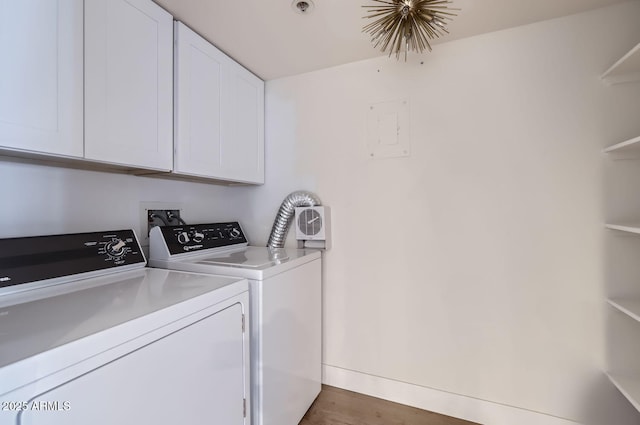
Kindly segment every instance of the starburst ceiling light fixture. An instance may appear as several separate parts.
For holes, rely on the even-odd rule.
[[[376,3],[362,6],[368,9],[368,15],[363,18],[376,19],[363,27],[363,32],[370,34],[374,48],[380,46],[383,52],[389,48],[389,57],[394,51],[398,60],[403,49],[405,54],[405,62],[409,50],[421,53],[426,49],[431,50],[429,39],[437,38],[447,33],[446,22],[451,21],[453,16],[457,16],[449,6],[452,2],[448,0],[370,0]]]

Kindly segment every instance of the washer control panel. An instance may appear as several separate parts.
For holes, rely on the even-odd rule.
[[[246,244],[247,240],[238,222],[228,222],[224,223],[200,224],[193,225],[167,226],[160,227],[162,235],[171,255],[214,248],[237,245]]]
[[[0,239],[0,288],[10,286],[93,271],[101,270],[139,263],[146,264],[145,259],[133,230],[114,231],[42,236],[18,238]]]

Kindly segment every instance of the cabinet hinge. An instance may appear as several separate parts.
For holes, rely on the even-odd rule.
[[[245,330],[245,314],[242,314],[242,331],[244,334]]]
[[[246,417],[246,398],[244,398],[243,401],[243,417],[247,418]]]

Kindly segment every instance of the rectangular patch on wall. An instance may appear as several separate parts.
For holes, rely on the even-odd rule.
[[[400,100],[371,104],[367,114],[367,153],[372,159],[402,157],[406,157],[410,155],[409,103],[405,98]]]

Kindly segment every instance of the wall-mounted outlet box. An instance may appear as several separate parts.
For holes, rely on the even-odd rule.
[[[176,209],[158,209],[156,210],[152,209],[147,211],[147,233],[148,235],[152,227],[165,225],[169,226],[174,225],[179,225],[184,223],[180,216],[180,210]]]
[[[148,246],[149,242],[149,232],[151,228],[160,225],[177,225],[181,224],[181,218],[182,208],[179,203],[155,202],[141,202],[140,207],[140,222],[139,237],[141,245]]]

